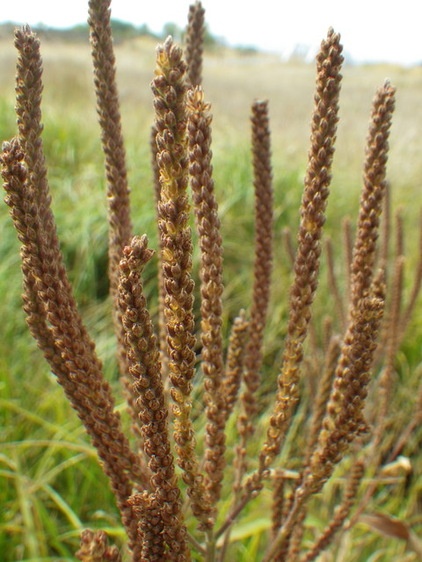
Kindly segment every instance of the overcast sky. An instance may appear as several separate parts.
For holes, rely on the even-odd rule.
[[[422,3],[418,0],[350,0],[346,2],[341,0],[258,0],[253,2],[246,0],[203,0],[208,27],[213,35],[224,38],[229,45],[249,45],[286,54],[297,44],[305,44],[315,50],[331,25],[341,35],[345,51],[349,53],[354,61],[382,61],[412,64],[422,61]],[[40,23],[56,27],[67,27],[87,20],[87,0],[1,0],[0,21],[35,24]],[[188,6],[194,0],[112,0],[112,17],[138,25],[147,24],[152,31],[161,32],[164,23],[173,22],[184,28],[187,17]]]

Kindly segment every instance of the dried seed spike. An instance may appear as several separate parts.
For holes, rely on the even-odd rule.
[[[35,184],[39,197],[42,201],[40,212],[43,212],[44,205],[49,209],[49,202],[47,176],[47,172],[43,150],[43,145],[41,136],[43,128],[41,120],[41,101],[43,88],[42,81],[42,75],[43,71],[39,40],[27,25],[15,31],[15,46],[19,53],[17,65],[16,84],[16,109],[19,137],[29,174],[31,183]]]
[[[29,242],[26,235],[27,227],[27,219],[32,217],[34,223],[38,213],[32,204],[27,206],[24,213],[21,199],[22,195],[31,191],[28,181],[28,172],[23,160],[24,156],[19,139],[14,137],[11,142],[3,143],[1,159],[4,188],[7,194],[5,200],[10,209],[11,216],[18,233],[18,237],[22,244],[21,250],[23,281],[24,290],[23,295],[23,307],[26,314],[26,320],[31,333],[48,361],[54,364],[53,372],[58,372],[62,370],[62,377],[66,378],[66,374],[62,367],[62,358],[55,345],[53,337],[47,321],[45,309],[42,300],[38,297],[37,279],[34,275],[34,267],[41,267],[34,259],[35,250]]]
[[[78,413],[104,464],[104,470],[109,478],[130,539],[134,539],[136,531],[132,525],[131,511],[125,502],[131,493],[133,482],[146,483],[142,469],[122,432],[119,415],[114,412],[114,401],[110,386],[102,374],[102,366],[95,352],[95,347],[84,326],[78,311],[64,265],[52,212],[41,134],[43,128],[41,121],[42,64],[38,39],[27,27],[16,32],[16,46],[19,52],[16,83],[18,124],[20,141],[8,146],[2,158],[2,172],[8,194],[8,201],[23,248],[22,253],[25,290],[25,309],[31,329],[73,407]]]
[[[339,462],[349,448],[351,442],[360,433],[366,430],[366,424],[363,418],[363,408],[367,394],[370,371],[376,346],[378,333],[385,303],[384,271],[380,270],[369,289],[369,294],[359,301],[359,306],[349,321],[349,326],[342,344],[341,354],[336,369],[333,386],[315,451],[310,462],[309,472],[311,476],[309,484],[315,491],[321,488],[323,484],[331,475],[335,465]]]
[[[268,109],[268,103],[264,101],[256,101],[252,107],[252,143],[255,195],[255,245],[254,280],[252,302],[250,315],[248,341],[245,352],[244,366],[245,370],[244,379],[246,386],[242,399],[245,409],[245,415],[241,418],[246,426],[240,432],[247,437],[253,433],[254,419],[257,413],[256,395],[260,382],[260,372],[262,361],[262,355],[263,335],[266,322],[269,303],[273,253],[272,243],[273,239],[273,195],[270,136]]]
[[[126,157],[121,126],[121,119],[118,94],[116,82],[115,57],[114,53],[110,20],[110,0],[89,0],[89,16],[90,34],[99,120],[101,128],[103,149],[105,156],[105,164],[108,184],[110,257],[110,279],[112,295],[117,291],[118,279],[118,267],[123,247],[128,244],[132,236],[132,229],[130,215],[129,190],[127,181],[126,162]]]
[[[89,16],[90,34],[99,120],[101,129],[108,185],[109,218],[110,230],[110,280],[112,287],[112,292],[117,290],[118,280],[118,267],[123,247],[130,242],[132,230],[130,215],[129,190],[127,181],[126,162],[126,157],[121,126],[121,119],[116,78],[115,60],[110,19],[110,0],[89,0]]]
[[[160,252],[158,252],[158,315],[159,335],[160,355],[162,370],[163,382],[167,381],[168,375],[168,362],[166,338],[167,334],[164,311],[165,309],[165,293],[163,273],[163,269],[161,259],[163,249],[160,237],[158,233],[160,248]],[[156,208],[157,226],[158,230],[159,218],[158,205],[161,198],[160,191],[161,191],[160,178],[160,173],[157,161],[157,154],[158,150],[157,143],[157,130],[154,124],[151,128],[150,147],[151,145],[151,160],[153,175],[153,182]]]
[[[301,485],[296,489],[294,502],[287,518],[264,557],[264,562],[269,562],[279,550],[283,549],[301,515],[303,507],[310,495],[319,492],[328,478],[332,475],[334,468],[349,448],[352,440],[367,429],[363,414],[363,408],[369,380],[369,370],[372,364],[380,322],[382,317],[385,296],[384,275],[382,270],[375,278],[367,296],[360,301],[358,310],[352,318],[343,343],[341,355],[337,367],[332,391],[315,451],[304,473]]]
[[[144,439],[143,448],[149,460],[148,466],[151,472],[151,486],[155,500],[160,508],[160,517],[164,517],[166,524],[160,533],[170,549],[176,539],[183,557],[187,549],[186,540],[186,532],[181,511],[180,493],[178,488],[170,442],[167,420],[167,411],[160,371],[159,351],[150,316],[146,306],[146,301],[143,291],[141,274],[145,265],[151,258],[153,253],[147,246],[147,237],[133,237],[131,244],[124,249],[124,256],[120,263],[119,304],[124,328],[129,370],[133,378],[134,394],[138,396],[140,421]]]
[[[139,560],[151,562],[169,562],[166,550],[166,546],[163,534],[165,527],[161,513],[161,504],[154,495],[147,492],[142,492],[133,496],[130,501],[139,520],[138,530],[140,546]],[[186,560],[183,556],[179,560]]]
[[[205,11],[200,1],[197,1],[189,7],[188,24],[185,41],[186,42],[185,55],[188,68],[187,73],[188,82],[190,86],[200,86],[202,83],[202,64],[203,46],[205,27],[204,28]]]
[[[185,76],[186,66],[182,58],[182,52],[169,37],[157,50],[157,65],[152,86],[156,116],[157,163],[159,168],[161,189],[158,207],[161,244],[161,260],[163,271],[165,298],[164,313],[167,327],[168,365],[171,387],[170,391],[173,399],[174,433],[178,463],[182,470],[194,514],[206,528],[212,526],[211,507],[206,494],[195,451],[195,441],[191,415],[191,398],[192,380],[195,370],[193,299],[194,284],[191,276],[192,260],[192,243],[188,220],[189,206],[187,194],[188,172],[186,129],[186,95]]]
[[[379,219],[382,209],[382,203],[386,187],[385,177],[388,154],[388,141],[395,101],[395,90],[388,81],[378,90],[374,99],[366,152],[366,159],[364,167],[364,185],[362,191],[356,239],[354,246],[351,270],[351,314],[359,301],[368,290],[372,281],[375,258],[375,253],[379,227]]]
[[[205,102],[203,91],[197,87],[188,92],[187,100],[188,118],[188,140],[190,180],[201,253],[200,279],[201,283],[201,320],[202,366],[204,381],[207,424],[205,431],[205,460],[204,467],[206,474],[205,485],[214,507],[220,497],[223,474],[225,466],[225,401],[222,392],[222,380],[224,367],[223,354],[222,319],[223,269],[223,257],[218,206],[214,192],[211,145],[211,117],[209,104]]]
[[[131,393],[132,388],[127,366],[124,345],[124,334],[118,304],[119,263],[124,246],[128,244],[132,237],[132,227],[130,213],[130,204],[126,162],[126,153],[123,139],[119,98],[116,79],[116,66],[111,27],[111,0],[88,0],[91,49],[94,73],[94,81],[97,103],[97,110],[101,133],[102,148],[104,154],[107,185],[108,219],[109,226],[108,237],[109,241],[108,254],[109,259],[108,266],[109,271],[110,293],[112,299],[114,328],[117,340],[117,356],[121,378],[128,404],[128,409],[132,419],[132,425],[135,435],[140,433],[136,399]]]
[[[268,105],[267,101],[255,101],[252,107],[252,145],[255,197],[255,255],[253,275],[253,290],[247,341],[245,350],[244,365],[244,378],[245,388],[241,398],[243,410],[238,420],[238,430],[240,438],[240,442],[236,449],[236,465],[235,488],[239,492],[241,481],[247,470],[247,444],[253,434],[258,410],[256,395],[261,380],[262,352],[263,340],[269,303],[273,253],[273,195],[270,132],[269,126]]]
[[[326,40],[322,42],[320,52],[317,58],[317,75],[315,105],[312,121],[311,144],[308,167],[305,179],[305,188],[301,208],[301,220],[298,238],[298,247],[295,262],[295,279],[291,290],[290,299],[288,333],[284,351],[282,369],[278,381],[278,389],[274,411],[272,415],[266,442],[260,455],[260,471],[263,473],[279,452],[284,437],[295,405],[298,399],[299,370],[303,355],[303,343],[306,337],[311,314],[311,307],[317,287],[320,253],[320,242],[326,207],[338,117],[338,103],[341,79],[340,69],[343,59],[341,53],[340,36],[330,29]]]
[[[86,529],[81,533],[80,542],[80,548],[76,554],[76,557],[83,562],[122,562],[121,554],[116,546],[108,546],[108,541],[107,534],[103,531],[93,531]]]

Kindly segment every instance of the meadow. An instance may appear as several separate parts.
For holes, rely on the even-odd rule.
[[[3,561],[73,560],[82,527],[104,528],[118,542],[124,535],[110,490],[83,428],[29,334],[22,309],[19,245],[5,204],[0,205],[0,319],[0,549]],[[250,107],[254,99],[269,99],[275,197],[275,250],[274,283],[264,349],[265,401],[276,376],[285,333],[291,265],[282,234],[287,228],[296,233],[307,157],[315,75],[314,65],[298,61],[283,62],[274,55],[244,53],[220,48],[204,53],[204,90],[213,112],[213,167],[224,241],[225,291],[225,327],[249,301],[252,288],[253,238],[253,191],[250,152]],[[103,163],[92,82],[92,67],[89,44],[65,44],[43,40],[41,46],[44,63],[43,124],[49,179],[62,249],[82,315],[95,342],[123,413],[123,405],[116,376],[115,346],[107,284],[107,226]],[[341,223],[346,216],[356,220],[370,107],[376,89],[388,78],[398,90],[390,142],[388,173],[393,208],[402,208],[406,252],[405,295],[409,294],[418,257],[422,175],[422,107],[420,103],[422,67],[406,68],[384,65],[344,66],[340,107],[340,118],[325,232],[332,237],[339,278],[345,270]],[[150,130],[153,119],[151,84],[157,43],[149,39],[136,39],[116,45],[118,82],[127,152],[135,233],[147,233],[153,248],[157,248],[157,238],[150,150]],[[422,460],[420,427],[403,450],[403,458],[410,457],[411,470],[401,469],[377,489],[373,502],[382,511],[401,520],[420,536],[422,529]],[[320,561],[357,562],[417,561],[417,555],[398,537],[380,535],[363,520],[337,544],[334,552],[320,556]],[[406,424],[412,414],[414,397],[420,387],[422,347],[422,317],[419,303],[396,362],[396,378],[401,382],[391,409]],[[14,84],[16,56],[12,36],[0,42],[0,136],[3,141],[15,135]],[[233,561],[257,561],[270,523],[262,508],[259,519],[251,508],[233,534]],[[335,311],[324,264],[315,309],[315,326],[321,326],[325,316]],[[153,311],[157,308],[156,272],[152,266],[146,272],[145,289]],[[322,529],[330,507],[322,504],[315,512],[315,524]],[[340,479],[332,484],[331,495],[337,495]],[[290,446],[293,455],[297,443]]]

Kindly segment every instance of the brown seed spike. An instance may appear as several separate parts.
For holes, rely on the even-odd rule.
[[[133,237],[131,244],[124,249],[124,256],[120,263],[119,304],[122,316],[129,369],[133,379],[134,394],[138,397],[140,422],[144,439],[143,448],[149,460],[148,464],[151,474],[151,486],[153,490],[155,510],[157,510],[157,500],[161,503],[160,517],[165,517],[167,526],[159,532],[160,536],[152,536],[159,531],[153,526],[147,531],[153,544],[164,541],[169,547],[176,536],[183,554],[187,548],[185,542],[186,530],[183,524],[179,491],[176,478],[167,422],[167,412],[160,370],[159,350],[143,292],[141,274],[145,265],[151,258],[153,253],[147,246],[147,237]],[[145,507],[142,517],[147,517],[151,509]],[[135,495],[132,504],[139,495]]]
[[[120,373],[128,403],[128,409],[131,416],[133,429],[136,434],[140,433],[136,398],[132,395],[124,345],[124,334],[117,299],[119,268],[119,263],[124,246],[129,243],[132,236],[132,227],[130,213],[130,205],[126,163],[126,154],[122,130],[119,100],[116,78],[116,65],[112,38],[110,0],[89,0],[89,19],[91,48],[94,71],[94,82],[97,101],[97,111],[100,125],[102,146],[104,155],[107,184],[108,219],[109,225],[108,240],[110,294],[112,298],[114,327],[118,343],[117,352]]]
[[[183,477],[187,485],[193,511],[204,526],[211,526],[210,505],[205,492],[195,452],[195,442],[191,416],[191,394],[195,360],[194,348],[195,344],[193,308],[192,251],[191,233],[188,225],[189,207],[187,194],[188,172],[186,129],[186,95],[185,76],[186,66],[182,58],[182,52],[169,37],[157,50],[157,65],[152,87],[156,112],[157,156],[161,188],[158,206],[163,282],[165,294],[164,313],[167,329],[167,348],[169,376],[171,384],[170,392],[173,399],[174,433],[178,462],[183,471]]]
[[[246,434],[253,434],[254,420],[257,413],[256,395],[260,382],[260,372],[262,360],[263,331],[266,324],[270,293],[270,287],[272,267],[273,213],[273,195],[270,134],[268,110],[268,103],[264,101],[256,101],[252,107],[252,144],[255,196],[255,248],[254,279],[251,313],[248,338],[245,353],[245,373],[244,377],[246,388],[242,398],[245,409],[245,414],[244,418],[247,422]]]
[[[103,531],[92,531],[87,529],[81,533],[80,548],[76,554],[76,557],[82,562],[122,562],[122,558],[117,547],[115,546],[108,546],[108,539],[106,533]]]
[[[330,175],[338,117],[338,106],[341,78],[340,70],[343,59],[341,53],[340,36],[330,29],[326,40],[322,42],[320,52],[317,58],[317,75],[314,112],[312,120],[311,143],[301,209],[301,220],[298,238],[298,247],[294,266],[295,276],[290,296],[290,307],[288,333],[283,356],[282,370],[278,380],[278,390],[274,412],[271,418],[271,428],[268,433],[268,437],[261,454],[261,470],[267,467],[278,453],[294,408],[298,398],[299,371],[303,356],[303,344],[306,337],[311,314],[311,307],[317,287],[321,248],[320,243],[325,216],[325,210],[329,191]]]
[[[222,314],[223,270],[223,255],[217,204],[214,193],[214,185],[212,177],[211,150],[211,116],[201,88],[196,88],[189,91],[187,100],[188,116],[188,139],[190,180],[201,253],[201,317],[202,367],[204,378],[207,423],[206,432],[205,470],[206,474],[205,486],[215,506],[219,497],[225,464],[225,441],[224,428],[225,424],[224,399],[221,386],[224,366],[223,357]]]
[[[382,209],[382,203],[386,188],[386,166],[388,155],[388,141],[395,101],[395,90],[388,81],[378,90],[374,99],[369,132],[367,141],[366,158],[364,169],[364,186],[362,191],[356,241],[355,240],[351,270],[351,307],[356,307],[358,302],[367,292],[372,281],[375,258],[375,249],[379,231],[379,219]]]
[[[119,414],[114,412],[114,400],[109,383],[103,377],[101,363],[96,354],[94,344],[90,338],[79,314],[64,264],[56,231],[55,221],[51,208],[41,136],[42,129],[40,104],[41,80],[41,60],[38,41],[27,27],[16,33],[16,45],[19,51],[17,74],[17,111],[20,140],[5,146],[2,158],[2,173],[14,222],[23,246],[22,251],[25,292],[25,309],[28,315],[30,327],[73,407],[78,413],[104,464],[104,470],[110,480],[122,517],[130,538],[135,540],[135,531],[131,522],[131,511],[125,502],[131,493],[134,481],[145,483],[139,464],[122,432]]]
[[[188,82],[190,86],[200,86],[202,83],[202,63],[204,32],[204,21],[205,11],[200,1],[197,1],[189,7],[188,24],[185,41],[186,42],[185,53],[188,68],[187,75]]]

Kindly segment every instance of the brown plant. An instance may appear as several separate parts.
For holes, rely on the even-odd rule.
[[[389,256],[391,229],[386,164],[395,90],[387,81],[376,95],[371,116],[355,240],[348,220],[343,226],[347,292],[343,298],[334,264],[333,242],[326,243],[329,284],[334,295],[336,317],[320,321],[311,314],[320,276],[323,234],[334,153],[343,58],[340,36],[330,29],[317,58],[317,75],[309,154],[296,248],[289,232],[285,231],[288,258],[293,266],[286,335],[271,405],[263,412],[259,392],[269,367],[265,362],[265,328],[269,309],[273,252],[273,178],[267,101],[252,103],[252,153],[255,195],[255,256],[251,302],[234,319],[225,338],[222,235],[213,175],[211,143],[211,108],[201,87],[204,10],[198,1],[190,10],[185,63],[182,49],[169,38],[158,49],[153,88],[155,116],[151,139],[158,232],[159,317],[156,328],[144,291],[143,271],[154,254],[145,236],[132,236],[130,204],[111,31],[109,0],[88,1],[95,86],[105,162],[109,219],[109,275],[119,369],[132,421],[134,444],[126,436],[101,364],[77,308],[61,252],[52,210],[41,132],[42,64],[38,40],[28,27],[16,31],[18,58],[16,87],[18,136],[3,145],[1,168],[8,207],[21,244],[24,303],[28,326],[96,449],[114,495],[128,540],[126,553],[120,553],[103,531],[83,531],[77,557],[84,561],[187,561],[194,557],[208,562],[234,559],[232,527],[240,520],[243,511],[265,488],[272,492],[272,514],[263,561],[311,562],[357,520],[373,496],[382,476],[384,461],[393,462],[421,420],[421,391],[411,417],[386,440],[382,436],[390,425],[389,398],[393,392],[395,359],[418,297],[422,281],[421,256],[407,305],[403,303],[404,272],[403,223],[397,214],[393,260]],[[335,471],[340,471],[347,483],[325,529],[308,540],[314,498],[335,479]],[[190,196],[199,244],[199,330],[195,328],[195,275]],[[380,391],[379,408],[367,412],[368,392]],[[303,433],[296,458],[288,456],[299,425]],[[204,414],[201,427],[194,417],[193,396],[197,396]],[[360,484],[367,471],[374,478],[365,495],[360,493]],[[266,433],[263,441],[253,450],[257,427]],[[302,420],[297,412],[311,393],[315,389]],[[383,209],[388,218],[381,227],[380,219]]]

